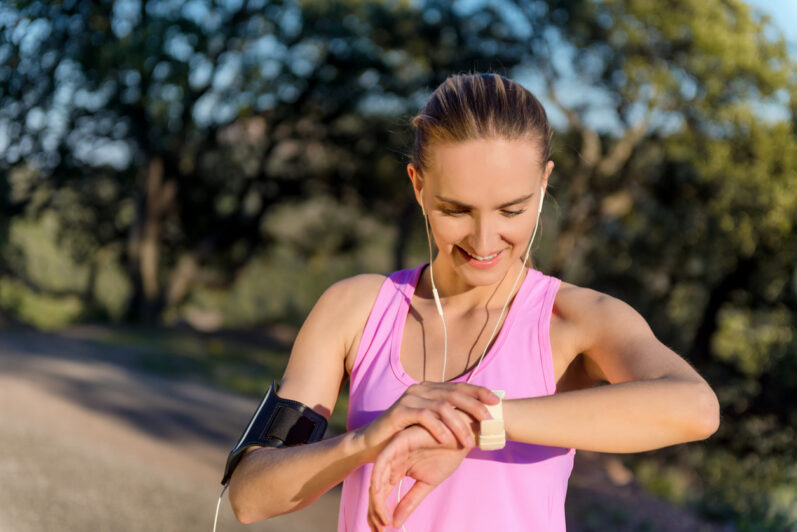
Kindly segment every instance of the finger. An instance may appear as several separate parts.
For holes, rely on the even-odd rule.
[[[375,523],[382,526],[386,526],[388,521],[386,516],[385,499],[387,494],[384,490],[381,478],[382,472],[375,469],[376,475],[372,476],[371,486],[369,490],[369,513]]]
[[[384,525],[387,524],[383,521],[376,508],[377,504],[378,497],[380,496],[380,492],[378,488],[374,488],[373,483],[369,490],[369,498],[368,519],[369,525],[372,525],[372,528],[378,525]]]
[[[369,512],[367,523],[369,528],[371,532],[381,532],[381,527],[373,520],[373,516]]]
[[[374,490],[374,511],[379,523],[386,527],[392,518],[392,514],[387,505],[387,499],[392,492],[394,487],[398,482],[397,476],[394,471],[393,465],[393,461],[395,457],[393,448],[386,448],[386,452],[380,453],[374,466],[374,473],[372,479]]]
[[[436,387],[452,390],[472,397],[488,404],[497,404],[499,398],[488,388],[484,386],[471,384],[464,382],[448,382],[444,383],[435,383]]]
[[[369,520],[369,521],[368,525],[372,532],[382,532],[385,530],[384,526],[377,523]]]
[[[454,442],[455,436],[451,430],[438,416],[431,408],[424,408],[417,411],[417,423],[424,427],[440,444],[450,444]]]
[[[384,526],[387,524],[385,500],[389,492],[385,491],[385,479],[386,469],[389,463],[378,458],[374,466],[372,473],[370,492],[372,498],[372,502],[371,506],[377,522]]]
[[[469,395],[462,394],[454,391],[448,391],[444,398],[445,400],[458,409],[468,414],[477,421],[480,421],[486,419],[490,419],[490,415],[485,404],[480,400]]]
[[[444,403],[448,406],[442,406],[438,409],[442,419],[446,425],[457,438],[462,445],[467,448],[475,446],[472,430],[470,425],[465,419],[461,413],[457,412],[455,408],[449,403]]]
[[[393,515],[393,528],[400,528],[411,514],[425,497],[434,489],[434,486],[417,480],[412,487],[400,501],[394,510]]]
[[[483,386],[479,386],[478,394],[478,398],[481,402],[486,403],[492,405],[498,404],[501,400],[493,391]]]

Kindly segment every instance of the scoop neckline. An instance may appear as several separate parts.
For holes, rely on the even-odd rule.
[[[401,349],[403,342],[403,335],[409,315],[410,304],[422,273],[429,263],[425,263],[417,267],[412,273],[411,281],[405,285],[404,294],[394,327],[390,361],[395,376],[401,381],[409,386],[420,382],[411,377],[404,369],[400,359]],[[470,369],[457,377],[445,382],[452,383],[466,381],[472,372],[474,376],[482,372],[496,356],[495,353],[500,350],[513,323],[517,314],[516,303],[520,296],[524,296],[532,283],[531,278],[537,277],[542,273],[532,268],[526,267],[527,272],[510,305],[503,323],[492,345],[485,354],[480,365],[474,369]]]

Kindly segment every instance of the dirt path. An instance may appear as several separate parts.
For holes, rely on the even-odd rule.
[[[124,357],[110,356],[93,342],[61,336],[3,331],[0,335],[0,482],[0,530],[22,532],[48,530],[75,531],[212,530],[215,508],[221,488],[220,481],[227,452],[254,409],[257,402],[188,382],[178,381],[148,375],[125,366]],[[335,489],[304,510],[248,526],[237,524],[225,495],[220,512],[219,531],[335,531],[339,496]]]

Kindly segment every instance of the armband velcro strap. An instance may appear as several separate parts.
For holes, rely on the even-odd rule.
[[[327,420],[309,407],[297,401],[281,398],[276,394],[277,386],[273,381],[240,438],[228,457],[222,484],[226,484],[247,448],[253,445],[271,447],[285,447],[322,440],[327,427]]]

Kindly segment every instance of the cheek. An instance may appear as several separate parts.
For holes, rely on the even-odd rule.
[[[506,239],[517,245],[525,246],[531,237],[533,229],[533,220],[526,223],[517,223],[508,228],[505,233]]]
[[[432,227],[432,234],[437,246],[453,246],[467,240],[474,232],[474,225],[472,220],[466,217],[458,218],[446,218],[440,217]],[[511,245],[525,248],[531,236],[535,221],[533,217],[522,216],[522,219],[512,219],[498,220],[494,227],[497,237]]]
[[[447,246],[453,245],[465,240],[472,230],[472,225],[469,220],[458,218],[441,218],[436,225],[432,226],[433,236],[438,245]]]

